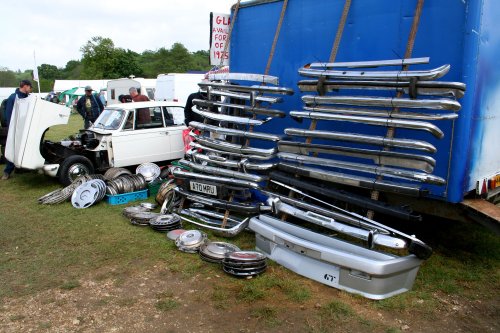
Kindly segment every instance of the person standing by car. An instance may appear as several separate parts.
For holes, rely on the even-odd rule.
[[[137,110],[136,116],[137,118],[136,123],[139,124],[144,124],[151,123],[151,117],[150,113],[149,108],[142,108]],[[133,102],[138,102],[149,101],[149,98],[146,96],[138,93],[137,89],[134,87],[129,88],[129,93],[131,97]]]
[[[20,99],[28,97],[32,90],[32,83],[28,80],[22,80],[19,86],[13,94],[11,94],[7,100],[5,110],[5,122],[2,126],[6,125],[7,131],[5,137],[7,137],[8,130],[10,123],[13,110],[16,98],[16,97]],[[7,160],[5,169],[1,179],[5,180],[9,179],[11,174],[14,170],[16,166],[12,162]],[[5,147],[5,142],[2,142],[2,147]]]
[[[83,117],[84,121],[84,128],[88,129],[97,118],[102,111],[103,111],[104,107],[100,99],[93,94],[92,93],[92,86],[85,86],[85,95],[80,98],[77,103],[77,110],[79,114]]]

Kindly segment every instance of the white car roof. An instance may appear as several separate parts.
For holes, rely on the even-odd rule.
[[[139,102],[121,103],[113,104],[106,107],[104,108],[107,109],[125,109],[127,110],[139,108],[154,107],[161,106],[180,107],[184,108],[184,104],[182,103],[171,101],[147,101],[145,102]]]

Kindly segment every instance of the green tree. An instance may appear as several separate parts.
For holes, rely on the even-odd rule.
[[[192,70],[201,71],[206,71],[210,70],[211,67],[209,61],[210,52],[208,51],[200,50],[198,51],[197,51],[192,54],[193,62],[193,66]]]
[[[155,51],[148,50],[143,52],[140,57],[139,63],[146,77],[155,77],[159,74],[178,72],[176,73],[182,73],[194,70],[199,71],[208,71],[210,68],[208,51],[199,51],[191,53],[180,43],[175,43],[169,50],[163,47]]]
[[[104,78],[113,79],[131,75],[142,75],[143,71],[138,64],[138,54],[130,50],[125,50],[121,48],[115,48],[113,41],[109,38],[97,37],[93,37],[80,49],[83,55],[82,60],[83,69],[81,75],[86,78],[93,79],[100,79]]]
[[[19,83],[19,82],[16,77],[16,75],[13,71],[9,70],[6,68],[0,68],[0,87],[17,87]]]
[[[187,49],[183,44],[179,43],[175,43],[170,50],[170,59],[171,63],[174,68],[174,72],[178,72],[182,73],[186,72],[191,69],[192,69],[193,65],[193,61],[192,60],[191,55]]]
[[[113,67],[113,63],[114,43],[110,38],[97,37],[93,37],[79,50],[83,53],[82,61],[83,67],[82,74],[85,78],[92,79],[98,79],[103,78],[105,73],[111,72]]]
[[[38,65],[38,69],[39,77],[42,79],[54,80],[60,78],[61,74],[59,69],[56,66],[47,64],[43,64],[39,66]]]
[[[80,79],[83,68],[83,63],[82,65],[81,61],[75,60],[71,60],[69,61],[68,61],[65,67],[61,72],[62,76],[61,78],[64,79]]]

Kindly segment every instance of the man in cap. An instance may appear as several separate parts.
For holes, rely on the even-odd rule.
[[[149,108],[142,108],[137,110],[137,115],[136,115],[138,124],[144,124],[151,123],[151,117],[150,113]],[[132,87],[129,89],[129,93],[134,103],[135,102],[140,102],[149,101],[149,99],[147,96],[139,94],[136,87]]]
[[[76,108],[79,114],[83,117],[84,121],[84,128],[87,129],[93,124],[102,111],[103,111],[104,107],[100,99],[93,94],[92,93],[93,90],[91,86],[85,86],[85,95],[80,98],[77,103],[77,107]]]
[[[19,86],[14,93],[10,95],[6,102],[5,117],[5,124],[1,124],[7,128],[7,132],[5,138],[6,140],[7,135],[16,98],[22,99],[28,97],[32,90],[32,83],[28,80],[21,80]],[[11,162],[7,160],[5,169],[1,179],[5,180],[9,179],[11,174],[15,170],[15,165]],[[2,139],[2,147],[6,146],[5,145],[5,141],[4,143]],[[4,150],[4,148],[1,149]]]

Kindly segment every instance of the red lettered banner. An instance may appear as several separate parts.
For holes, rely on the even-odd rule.
[[[211,31],[210,38],[210,65],[229,65],[229,44],[226,48],[226,44],[228,40],[229,29],[230,25],[230,14],[211,13],[210,26]]]

